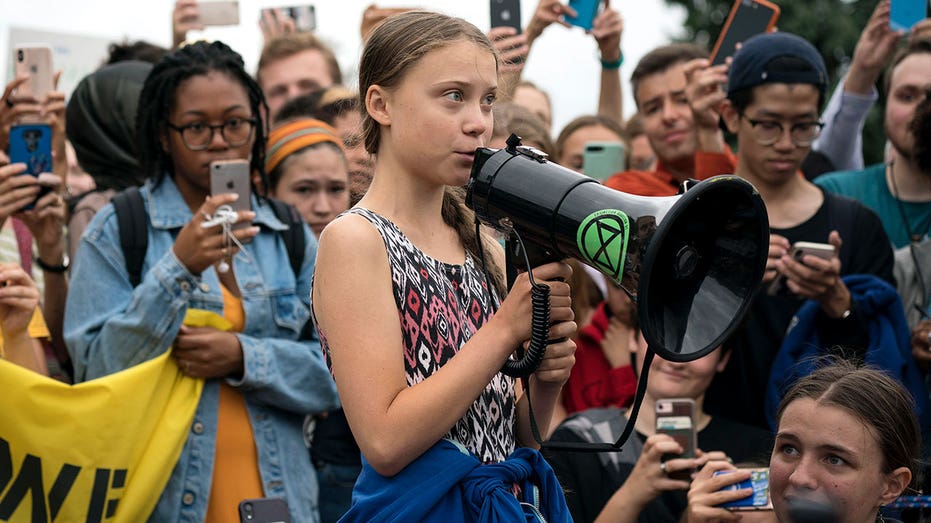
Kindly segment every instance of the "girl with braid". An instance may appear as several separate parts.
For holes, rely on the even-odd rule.
[[[503,251],[491,238],[476,237],[474,220],[463,204],[459,189],[468,182],[476,148],[486,145],[493,130],[492,109],[498,89],[498,60],[494,47],[476,27],[460,19],[428,12],[409,12],[391,17],[371,33],[360,60],[359,83],[365,147],[377,160],[371,187],[356,207],[331,222],[321,234],[313,298],[318,331],[326,349],[348,422],[363,455],[363,469],[353,493],[353,505],[342,521],[523,521],[522,510],[539,510],[548,521],[566,521],[565,500],[552,471],[536,451],[518,446],[534,446],[528,415],[528,393],[499,371],[507,358],[530,338],[531,312],[529,276],[522,273],[500,305]],[[535,280],[551,287],[551,343],[539,368],[527,379],[539,432],[545,434],[557,396],[573,365],[575,344],[569,340],[576,330],[566,282],[571,271],[565,263],[552,263],[533,269]],[[480,248],[485,253],[492,282],[483,276]]]
[[[251,211],[238,211],[237,222],[247,225],[231,232],[244,248],[230,247],[221,226],[202,226],[220,207],[234,201],[235,195],[210,196],[209,164],[219,160],[246,159],[263,183],[266,131],[260,117],[268,111],[259,87],[244,70],[242,58],[223,43],[196,42],[167,55],[148,75],[140,96],[137,118],[137,143],[142,167],[150,178],[141,190],[147,217],[148,241],[140,284],[131,285],[120,240],[119,227],[112,203],[99,211],[88,226],[77,252],[65,323],[65,336],[75,364],[76,382],[114,373],[163,354],[168,348],[184,375],[206,380],[187,441],[149,521],[196,522],[238,522],[237,506],[242,499],[268,497],[285,498],[294,521],[316,522],[317,485],[302,437],[304,415],[337,407],[335,389],[316,342],[298,341],[309,314],[309,299],[316,245],[313,235],[304,226],[305,250],[300,272],[287,270],[289,257],[279,231],[285,228],[265,199],[251,196]],[[187,309],[203,309],[223,315],[233,327],[229,331],[181,325]]]

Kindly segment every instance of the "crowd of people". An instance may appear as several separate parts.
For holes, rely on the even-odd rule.
[[[27,74],[10,81],[0,97],[0,149],[7,151],[12,127],[23,121],[48,123],[52,131],[53,169],[34,177],[0,151],[0,359],[75,385],[116,373],[167,353],[182,374],[205,381],[190,431],[153,512],[135,517],[152,521],[237,521],[242,499],[285,499],[293,521],[591,521],[671,522],[919,520],[921,512],[887,508],[903,494],[922,494],[929,484],[924,465],[931,448],[931,116],[931,18],[906,32],[890,29],[890,0],[879,0],[835,88],[819,51],[803,37],[779,31],[750,37],[723,65],[712,65],[707,49],[683,42],[648,51],[627,80],[621,78],[623,20],[617,6],[605,0],[590,31],[602,61],[598,93],[590,93],[592,114],[579,115],[561,129],[551,128],[555,98],[520,76],[539,35],[577,13],[560,0],[540,0],[523,33],[504,26],[485,32],[466,20],[428,11],[370,7],[362,16],[358,82],[345,79],[333,51],[311,32],[301,32],[280,12],[263,16],[264,47],[253,75],[235,50],[221,42],[187,41],[187,32],[199,28],[197,0],[176,0],[172,50],[141,42],[112,45],[109,61],[81,81],[69,98],[54,90],[39,100],[22,90]],[[576,259],[549,263],[518,275],[508,289],[500,239],[477,225],[463,195],[478,147],[502,148],[512,132],[555,163],[585,174],[587,143],[622,144],[626,165],[602,182],[609,188],[640,196],[675,196],[684,182],[731,173],[753,184],[765,204],[770,232],[765,274],[734,334],[707,356],[687,363],[648,358],[634,295]],[[523,380],[501,373],[502,364],[531,338],[531,295],[538,284],[550,288],[550,337],[541,365]],[[690,402],[696,449],[685,457],[683,443],[657,429],[656,406],[669,398]],[[238,160],[249,165],[248,210],[235,211],[239,194],[211,192],[212,162]],[[862,132],[868,110],[879,101],[884,108],[886,159],[864,166]],[[754,494],[748,488],[729,488],[750,478],[750,467],[768,467],[770,503],[751,513],[721,507]],[[633,434],[621,453],[539,449],[537,433],[554,442],[611,443],[629,428]],[[184,314],[198,308],[225,318],[230,329],[187,325]],[[651,369],[638,417],[631,410],[644,364]],[[623,119],[622,86],[631,90],[637,114]],[[827,255],[799,249],[799,242],[818,243]]]

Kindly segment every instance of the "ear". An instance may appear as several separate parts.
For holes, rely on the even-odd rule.
[[[371,85],[366,92],[365,101],[365,106],[368,113],[375,121],[384,126],[391,124],[390,105],[391,98],[390,93],[386,89],[379,85]]]
[[[716,373],[720,373],[723,372],[728,362],[731,355],[731,351],[724,353],[722,348],[719,347],[717,350],[722,351],[722,355],[719,358],[719,360],[715,367]]]
[[[903,493],[910,483],[912,478],[912,472],[906,467],[900,467],[886,475],[884,487],[879,501],[883,504],[891,503]]]
[[[740,116],[736,109],[732,104],[729,99],[725,99],[721,108],[721,116],[729,132],[736,134],[739,127]]]
[[[162,150],[166,155],[171,156],[171,151],[170,142],[166,126],[162,125],[160,132],[160,137],[159,139],[161,144]]]

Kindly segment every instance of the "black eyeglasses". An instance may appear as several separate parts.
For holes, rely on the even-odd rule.
[[[214,137],[214,132],[219,129],[222,137],[230,147],[238,147],[244,145],[251,139],[256,123],[256,119],[240,118],[231,118],[219,125],[211,125],[204,122],[196,122],[181,126],[177,126],[169,122],[166,124],[172,129],[180,133],[182,141],[190,151],[200,151],[208,148]]]
[[[741,117],[747,120],[751,125],[754,136],[758,144],[765,146],[771,145],[779,141],[785,132],[785,128],[781,122],[773,120],[760,120],[754,119],[742,114]],[[818,121],[813,122],[804,122],[793,124],[789,127],[790,138],[793,144],[798,147],[809,147],[819,135],[825,123]]]

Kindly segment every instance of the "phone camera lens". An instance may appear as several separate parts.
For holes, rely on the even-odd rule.
[[[24,52],[21,50],[20,49],[17,53],[17,57],[18,61],[22,62],[24,59]]]

